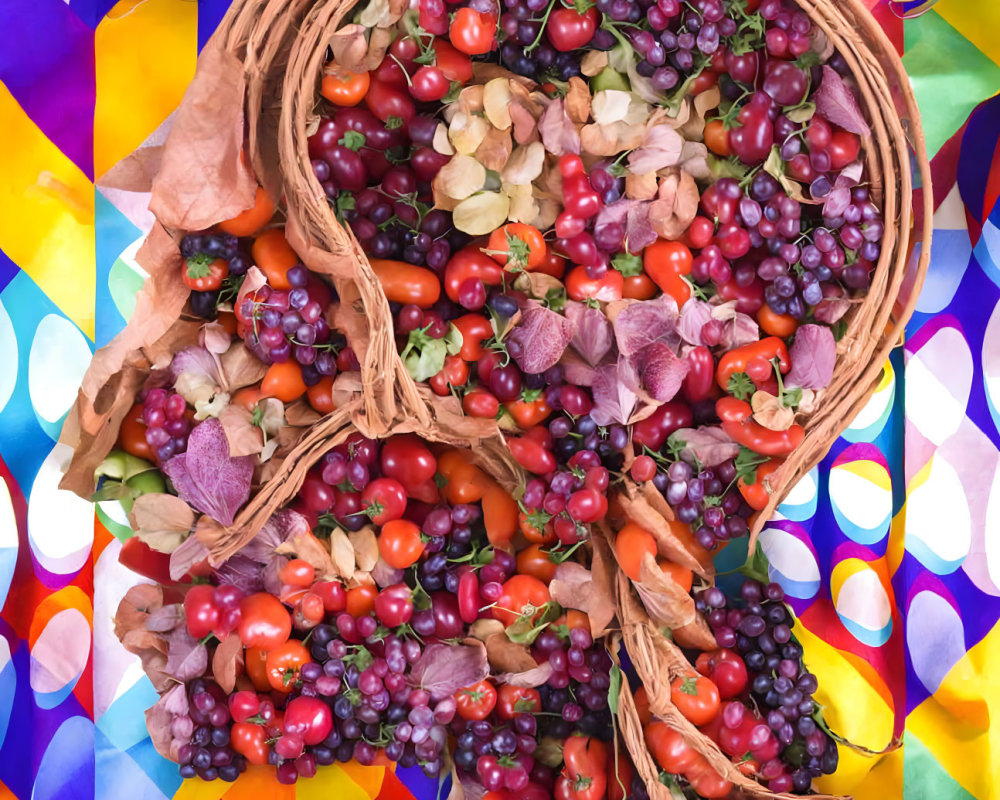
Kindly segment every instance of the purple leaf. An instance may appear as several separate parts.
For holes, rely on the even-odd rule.
[[[263,589],[262,567],[260,563],[248,557],[244,553],[240,552],[231,557],[215,571],[216,576],[220,585],[225,584],[236,586],[246,594],[257,592]]]
[[[253,456],[229,457],[229,446],[222,423],[211,417],[197,425],[190,434],[186,453],[175,456],[164,464],[163,469],[172,482],[179,496],[193,507],[227,526],[233,523],[236,513],[249,497],[254,461]]]
[[[795,333],[795,338],[789,352],[792,367],[784,380],[785,386],[812,389],[822,389],[828,386],[832,378],[836,357],[836,344],[831,330],[825,326],[809,324],[800,326]]]
[[[868,135],[870,130],[854,95],[841,76],[830,66],[824,65],[822,79],[819,87],[813,96],[817,111],[833,123],[850,132],[860,135]]]
[[[673,435],[678,440],[684,442],[686,450],[690,452],[704,467],[713,467],[737,456],[740,448],[721,428],[712,426],[703,426],[696,429],[684,429],[676,431]]]
[[[222,384],[220,361],[217,356],[204,347],[200,346],[190,346],[175,354],[170,365],[170,373],[175,382],[182,372],[209,378],[214,384]]]
[[[193,566],[199,563],[209,556],[209,551],[196,535],[191,535],[170,554],[169,567],[172,580],[179,581],[187,574]]]
[[[587,363],[595,367],[599,364],[612,347],[614,340],[611,326],[604,314],[599,310],[578,302],[569,300],[566,304],[564,314],[574,325],[576,331],[571,344]]]
[[[240,551],[241,555],[261,564],[265,564],[271,561],[277,548],[283,543],[298,534],[310,531],[309,522],[303,515],[296,511],[289,509],[283,509],[274,513],[257,534]]]
[[[168,644],[168,659],[163,671],[183,683],[204,674],[208,666],[208,654],[205,645],[201,644],[188,633],[186,626],[179,626],[172,630],[167,638]]]
[[[864,167],[859,159],[844,167],[835,180],[833,188],[825,199],[823,207],[823,215],[827,217],[837,217],[844,213],[851,203],[851,191],[861,177]]]
[[[564,353],[559,362],[563,370],[566,383],[578,386],[591,386],[596,378],[596,370],[572,349],[567,349]]]
[[[756,321],[747,314],[736,311],[734,301],[731,306],[727,304],[717,307],[713,311],[713,317],[722,321],[723,325],[719,344],[724,350],[728,350],[758,341],[760,337],[759,327]]]
[[[148,631],[160,633],[164,633],[173,630],[185,620],[185,616],[182,604],[177,603],[163,606],[150,614],[145,621],[145,626]]]
[[[688,362],[679,358],[666,344],[657,341],[643,349],[638,356],[639,371],[643,386],[652,398],[661,402],[668,402],[676,396],[689,369]]]
[[[592,390],[594,405],[590,413],[595,423],[602,426],[617,423],[626,424],[636,404],[636,394],[619,379],[619,368],[617,364],[609,364],[597,369]]]
[[[679,317],[676,301],[667,293],[653,300],[632,302],[620,311],[612,323],[619,351],[624,356],[631,357],[653,342],[660,342],[674,346],[680,345],[680,338],[676,330]]]
[[[537,127],[543,143],[548,152],[558,156],[568,153],[579,154],[581,146],[581,140],[577,127],[566,114],[564,100],[560,98],[550,102],[538,120]]]
[[[575,327],[569,319],[546,308],[536,306],[526,310],[506,338],[508,351],[523,371],[527,373],[541,373],[558,363],[562,355],[575,333]]]
[[[679,321],[677,327],[677,333],[686,343],[697,346],[703,344],[702,335],[702,329],[707,322],[712,319],[712,306],[708,303],[691,297],[681,309]]]
[[[413,665],[410,677],[412,683],[429,692],[435,701],[451,696],[458,690],[476,683],[489,675],[489,666],[485,646],[480,642],[471,640],[475,643],[451,645],[435,643],[427,645],[420,657]]]
[[[629,251],[633,253],[637,253],[657,240],[658,236],[652,226],[650,217],[651,201],[635,200],[630,200],[627,215],[626,240]]]

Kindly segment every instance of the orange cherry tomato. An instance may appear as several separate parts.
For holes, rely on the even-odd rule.
[[[238,390],[231,396],[230,403],[244,408],[252,413],[262,396],[260,386],[249,386]]]
[[[388,522],[382,527],[378,537],[378,544],[380,553],[384,561],[395,569],[404,569],[415,563],[424,551],[424,544],[421,538],[420,528],[414,523],[405,519],[396,519]]]
[[[659,289],[655,283],[645,274],[639,274],[639,275],[624,277],[623,288],[623,298],[628,299],[645,300],[654,298],[658,294]]]
[[[274,289],[287,290],[293,288],[287,278],[287,271],[300,262],[298,256],[285,239],[283,230],[275,228],[260,232],[255,239],[251,249],[254,262],[263,272],[267,278],[269,285]]]
[[[291,639],[269,651],[266,657],[266,668],[268,680],[271,688],[282,693],[290,693],[294,688],[302,666],[312,660],[309,651],[299,640]]]
[[[599,279],[590,278],[587,274],[584,266],[576,266],[567,274],[565,284],[568,297],[573,300],[580,301],[595,299],[602,302],[610,302],[622,299],[624,287],[624,279],[621,273],[614,269],[610,269]]]
[[[315,384],[307,388],[306,393],[309,404],[316,412],[323,414],[329,414],[336,408],[333,398],[333,388],[334,378],[331,376],[324,376]]]
[[[269,222],[274,213],[274,205],[266,191],[262,187],[258,186],[255,194],[254,205],[229,220],[218,223],[218,227],[225,232],[240,237],[245,237],[253,235]]]
[[[335,105],[342,107],[348,107],[357,105],[363,100],[369,88],[371,80],[369,72],[354,72],[332,64],[325,68],[320,91],[323,97]]]
[[[518,529],[518,504],[509,493],[498,484],[494,484],[484,492],[481,502],[482,508],[484,525],[489,542],[496,547],[507,547],[510,543]]]
[[[536,544],[550,544],[555,542],[558,538],[554,530],[554,525],[551,520],[546,521],[544,525],[540,528],[538,526],[539,522],[532,518],[533,516],[521,512],[519,515],[519,526],[522,533],[529,542]]]
[[[437,275],[431,270],[400,261],[372,258],[370,262],[388,300],[403,304],[414,304],[423,309],[431,308],[440,298],[441,283]]]
[[[645,530],[635,523],[629,522],[617,534],[615,545],[616,556],[623,570],[629,578],[635,581],[640,581],[640,566],[643,560],[643,553],[648,553],[655,558],[657,551],[656,541],[652,534]]]
[[[517,573],[531,575],[546,584],[550,583],[555,574],[557,566],[550,558],[548,552],[537,542],[518,552],[517,557]]]
[[[531,614],[533,618],[541,614],[543,608],[551,599],[548,588],[543,582],[536,578],[528,575],[514,575],[503,584],[501,595],[491,610],[494,617],[504,623],[505,626],[513,623],[522,615]]]
[[[520,399],[505,403],[504,407],[518,425],[522,428],[528,429],[540,424],[546,420],[552,412],[546,400],[543,392],[537,398],[531,401]]]
[[[258,691],[270,691],[271,688],[266,667],[267,651],[257,647],[249,647],[245,649],[244,664],[244,668],[254,687]]]
[[[261,394],[265,397],[274,397],[285,403],[290,403],[305,394],[307,389],[302,377],[301,367],[297,362],[288,361],[273,364],[269,367],[261,384]]]
[[[765,302],[755,315],[760,326],[768,335],[786,338],[792,335],[799,325],[798,321],[790,315],[784,314],[776,314]]]
[[[358,617],[370,614],[374,609],[375,599],[378,593],[377,589],[374,585],[367,584],[349,589],[346,593],[346,605],[345,609],[351,616]]]
[[[732,152],[729,141],[729,133],[721,119],[716,119],[706,123],[704,130],[704,137],[705,143],[709,150],[716,154],[727,158]]]
[[[643,253],[643,268],[652,280],[663,292],[672,296],[680,309],[692,295],[690,287],[683,277],[691,272],[693,258],[690,250],[683,242],[660,239],[645,249]]]
[[[523,223],[509,223],[491,233],[486,250],[496,262],[514,269],[534,270],[542,265],[546,258],[547,248],[543,235],[536,227]]]
[[[668,575],[687,592],[690,592],[693,582],[693,574],[692,570],[688,568],[670,561],[664,558],[658,558],[657,563],[663,573]]]
[[[122,448],[129,454],[152,462],[155,458],[152,448],[145,439],[146,427],[141,420],[143,408],[143,403],[136,403],[130,410],[123,420],[119,432],[119,439]]]

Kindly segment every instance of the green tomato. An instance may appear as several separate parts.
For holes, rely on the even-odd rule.
[[[629,91],[631,87],[625,76],[608,66],[595,76],[590,79],[590,84],[592,91],[596,92],[600,91],[611,90]]]

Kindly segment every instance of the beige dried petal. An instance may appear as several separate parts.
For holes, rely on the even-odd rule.
[[[457,152],[466,155],[472,155],[480,145],[490,129],[490,125],[485,118],[477,115],[472,116],[460,111],[452,118],[449,128],[449,139]]]
[[[520,103],[515,102],[511,104],[509,111],[513,125],[513,132],[514,140],[520,144],[525,144],[530,142],[539,140],[539,134],[536,123],[536,119],[528,109]]]
[[[473,84],[462,89],[458,96],[457,105],[460,111],[470,115],[479,113],[484,110],[484,86],[479,84]]]
[[[354,556],[357,569],[363,571],[372,571],[379,557],[379,551],[375,531],[371,525],[366,525],[357,531],[348,533],[348,538],[354,550]]]
[[[445,155],[454,155],[455,151],[449,139],[449,131],[448,126],[443,123],[439,123],[435,131],[432,145],[434,150],[439,153]]]
[[[631,96],[629,92],[618,90],[603,90],[594,94],[591,103],[591,114],[594,122],[600,125],[610,125],[616,122],[623,121],[628,113],[631,100]]]
[[[491,127],[475,152],[475,157],[486,169],[498,172],[503,169],[509,158],[513,147],[511,132],[507,130]]]
[[[486,235],[503,225],[507,220],[509,209],[509,201],[506,195],[496,192],[481,192],[460,202],[453,211],[453,223],[456,228],[473,236]]]
[[[524,145],[520,145],[514,149],[501,172],[501,178],[504,183],[519,184],[529,184],[541,175],[545,161],[545,149],[541,142],[536,141]]]
[[[561,204],[553,199],[549,198],[536,198],[539,209],[538,215],[531,222],[532,225],[540,230],[546,230],[552,226],[562,209]]]
[[[582,149],[587,153],[598,156],[616,156],[624,150],[630,150],[637,147],[642,143],[645,132],[644,126],[636,124],[629,124],[622,122],[616,122],[608,125],[592,124],[583,126],[580,133]]]
[[[777,397],[765,391],[759,390],[751,396],[751,406],[754,420],[764,427],[774,431],[785,431],[793,424],[795,414],[794,410],[782,404]]]
[[[706,181],[712,179],[712,173],[707,161],[708,151],[707,147],[703,142],[685,141],[682,150],[678,166],[696,181]]]
[[[817,391],[810,389],[802,389],[801,396],[797,409],[797,414],[811,414],[819,407],[819,400],[823,393],[823,390]]]
[[[530,184],[512,184],[504,183],[502,189],[508,196],[510,203],[508,214],[509,221],[514,222],[530,223],[538,215],[539,207],[533,195],[533,190]]]
[[[572,76],[569,82],[569,87],[565,99],[565,105],[568,116],[573,122],[581,124],[589,121],[591,97],[587,83],[577,76]]]
[[[588,50],[581,61],[581,73],[587,77],[593,77],[600,73],[609,63],[607,52],[595,50]]]
[[[549,291],[563,289],[565,285],[557,278],[544,272],[522,272],[515,280],[513,285],[515,289],[525,292],[534,298],[545,298]]]
[[[656,172],[650,172],[643,174],[627,174],[625,180],[625,196],[630,199],[645,200],[650,200],[654,198],[658,191],[658,182]]]
[[[679,161],[684,142],[680,134],[668,125],[658,124],[647,127],[642,146],[633,151],[628,158],[629,169],[637,173],[653,172],[675,165]]]
[[[486,169],[475,157],[460,154],[455,156],[439,170],[432,183],[435,193],[440,192],[456,200],[462,200],[481,190],[486,182]]]
[[[496,78],[486,83],[483,89],[483,105],[486,116],[490,123],[497,128],[505,130],[511,127],[512,123],[510,108],[512,97],[509,78]]]

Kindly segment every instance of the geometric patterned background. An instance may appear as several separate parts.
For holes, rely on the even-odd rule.
[[[199,52],[226,9],[227,0],[0,0],[0,799],[253,797],[432,798],[437,788],[413,772],[343,765],[290,789],[251,772],[232,785],[179,780],[175,766],[158,757],[146,734],[143,712],[156,698],[138,663],[114,638],[111,621],[119,600],[136,577],[118,563],[124,519],[111,505],[99,508],[55,488],[67,454],[55,441],[92,353],[125,326],[143,276],[132,256],[152,221],[143,196],[96,188],[93,181],[142,143],[162,136],[190,78]],[[904,747],[878,759],[842,751],[841,768],[821,788],[873,800],[994,798],[1000,740],[1000,549],[1000,96],[1000,4],[994,0],[941,0],[928,13],[903,21],[894,12],[926,4],[870,0],[873,12],[903,56],[921,107],[934,180],[935,230],[930,272],[904,345],[893,353],[877,393],[819,467],[799,484],[761,538],[776,579],[783,583],[802,624],[797,628],[834,730],[875,750],[901,735]]]

